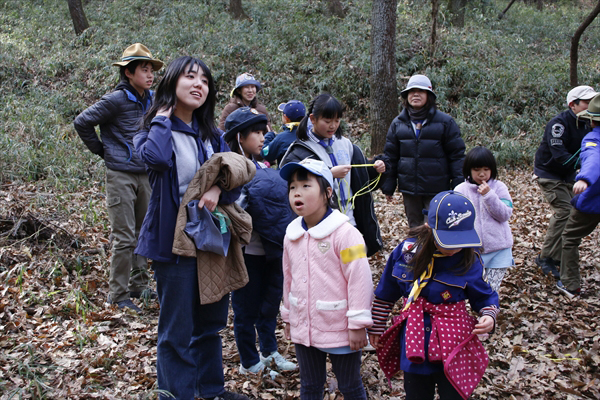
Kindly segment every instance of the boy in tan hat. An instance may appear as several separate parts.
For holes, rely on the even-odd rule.
[[[151,190],[144,164],[135,151],[132,140],[140,127],[141,119],[152,103],[153,92],[149,90],[154,81],[154,72],[162,68],[163,62],[154,58],[146,46],[137,43],[126,48],[120,61],[112,64],[120,67],[120,81],[114,91],[105,95],[96,103],[79,114],[74,122],[75,129],[90,151],[104,159],[106,167],[106,189],[108,213],[111,224],[113,239],[109,283],[109,295],[108,302],[137,312],[142,310],[131,301],[131,298],[155,298],[157,294],[147,287],[149,278],[146,259],[133,254],[140,228],[148,206]],[[95,126],[100,126],[100,137],[96,134]]]
[[[573,184],[579,159],[578,154],[583,137],[590,131],[589,124],[583,120],[578,120],[576,114],[586,110],[591,99],[597,94],[591,86],[578,86],[568,92],[566,100],[568,109],[555,116],[547,125],[540,145],[535,155],[534,172],[541,190],[553,213],[550,219],[544,242],[540,254],[536,257],[535,262],[541,269],[544,275],[551,273],[556,279],[560,278],[558,269],[561,259],[562,245],[561,238],[571,210],[570,202],[573,196]]]
[[[589,103],[589,108],[577,114],[578,119],[589,120],[593,129],[584,138],[581,144],[581,168],[576,177],[576,181],[573,187],[574,197],[572,201],[572,209],[562,235],[562,252],[560,268],[560,279],[557,283],[557,287],[561,293],[570,298],[580,295],[581,291],[581,283],[579,257],[579,246],[583,237],[590,235],[600,222],[600,94],[597,94]]]

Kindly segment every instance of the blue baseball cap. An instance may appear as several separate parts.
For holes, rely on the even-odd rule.
[[[428,225],[432,228],[435,240],[439,246],[445,249],[467,248],[478,247],[482,246],[481,240],[474,227],[475,219],[475,210],[471,201],[466,197],[460,193],[453,191],[445,191],[438,194],[431,200],[428,212]]]
[[[297,169],[301,168],[305,169],[315,175],[324,177],[332,188],[334,187],[333,182],[333,177],[331,172],[328,166],[322,161],[309,158],[307,158],[299,162],[291,162],[284,165],[280,170],[280,175],[284,180],[289,181]]]
[[[306,112],[306,108],[302,102],[297,100],[291,100],[286,103],[282,103],[278,106],[278,110],[285,114],[289,119],[293,121],[297,121],[305,116]]]

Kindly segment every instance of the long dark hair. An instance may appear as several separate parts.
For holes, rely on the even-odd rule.
[[[322,118],[342,118],[345,108],[335,97],[328,93],[322,93],[310,102],[309,108],[305,116],[300,123],[297,129],[296,133],[298,140],[308,140],[307,128],[308,120],[311,114],[317,119]],[[335,134],[336,138],[341,138],[343,133],[341,123]]]
[[[149,129],[151,121],[156,115],[159,109],[166,108],[176,107],[177,103],[176,89],[179,78],[181,74],[189,72],[197,65],[201,68],[208,81],[208,95],[204,104],[193,112],[193,117],[197,119],[201,129],[202,139],[206,139],[210,135],[218,138],[219,134],[214,121],[214,113],[216,101],[216,90],[214,80],[210,71],[204,62],[199,59],[188,56],[182,56],[172,61],[167,67],[163,78],[158,85],[152,106],[145,115],[143,122],[144,128]]]
[[[421,225],[410,229],[408,233],[409,238],[416,238],[417,251],[415,255],[409,263],[414,272],[414,280],[419,278],[427,268],[436,250],[435,241],[432,229],[427,225]],[[466,273],[475,261],[476,257],[476,253],[474,248],[464,248],[462,251],[463,257],[460,263],[453,268],[458,276]]]

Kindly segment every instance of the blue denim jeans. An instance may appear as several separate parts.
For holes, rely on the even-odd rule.
[[[229,295],[224,296],[219,302],[204,305],[200,304],[196,259],[181,257],[178,263],[168,263],[154,262],[153,266],[160,306],[160,313],[158,325],[157,358],[158,389],[170,391],[178,400],[192,400],[196,397],[213,397],[224,393],[224,382],[221,338],[218,332],[226,327],[229,301]]]
[[[256,347],[256,333],[258,333],[260,350],[265,357],[277,350],[277,341],[275,333],[278,312],[283,292],[283,276],[281,259],[269,260],[264,256],[249,255],[245,254],[244,258],[249,277],[249,281],[246,286],[232,293],[232,306],[234,313],[234,333],[242,365],[247,369],[261,361]]]
[[[324,352],[314,347],[308,347],[295,343],[295,349],[300,371],[300,398],[303,400],[323,400],[324,385],[326,381],[326,363],[327,353]],[[367,396],[362,382],[361,373],[361,350],[347,354],[329,354],[333,371],[337,379],[339,388],[345,400],[366,400]]]

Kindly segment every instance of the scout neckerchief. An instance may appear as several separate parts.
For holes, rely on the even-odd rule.
[[[420,277],[414,281],[413,286],[402,310],[402,311],[406,311],[410,306],[418,297],[421,291],[429,282],[433,274],[434,258],[439,257],[445,257],[441,254],[434,254],[429,263],[426,270],[422,273]]]
[[[308,137],[313,141],[324,147],[326,152],[329,156],[333,167],[338,166],[338,164],[334,154],[334,151],[332,147],[335,140],[335,136],[329,139],[323,139],[317,136],[312,129],[308,131]],[[345,191],[343,187],[343,178],[338,180],[339,191],[340,197],[340,201],[342,206],[344,206],[340,209],[345,210],[347,206],[347,199]]]

